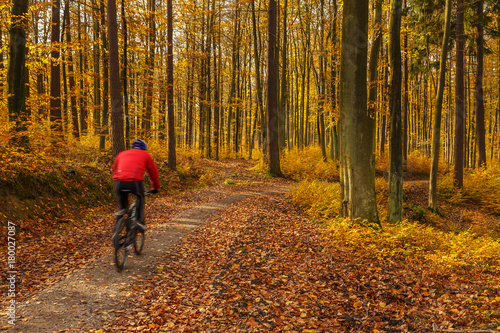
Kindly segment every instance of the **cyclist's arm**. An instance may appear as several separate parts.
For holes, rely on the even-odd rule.
[[[152,183],[152,188],[155,190],[159,190],[160,186],[159,175],[157,167],[153,160],[151,156],[149,156],[146,167],[148,173],[151,179]]]

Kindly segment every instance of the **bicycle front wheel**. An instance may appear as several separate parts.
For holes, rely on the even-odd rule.
[[[136,234],[134,238],[134,250],[137,255],[140,255],[144,247],[145,235],[144,231],[135,230]]]

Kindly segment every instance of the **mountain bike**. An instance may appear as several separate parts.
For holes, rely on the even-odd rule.
[[[119,271],[123,270],[127,260],[128,252],[133,248],[136,255],[140,255],[144,246],[145,236],[144,231],[140,230],[136,227],[136,223],[137,197],[135,201],[130,205],[128,209],[123,209],[115,214],[122,217],[119,220],[115,222],[113,240],[115,265]],[[145,196],[146,196],[151,194],[151,190],[145,190]]]

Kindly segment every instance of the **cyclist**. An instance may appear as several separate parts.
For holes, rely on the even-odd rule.
[[[128,208],[128,193],[134,193],[138,198],[136,215],[137,226],[139,230],[145,231],[146,227],[144,221],[144,213],[143,215],[145,201],[144,199],[145,191],[143,182],[144,172],[147,171],[152,183],[152,189],[151,193],[157,193],[160,187],[159,176],[157,167],[151,156],[147,151],[147,145],[142,139],[136,139],[131,145],[131,149],[119,153],[116,157],[113,164],[113,173],[114,187],[120,211]],[[117,214],[117,222],[122,216]]]

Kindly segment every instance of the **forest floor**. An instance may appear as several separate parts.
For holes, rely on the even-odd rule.
[[[214,171],[214,181],[211,185],[171,195],[148,198],[146,209],[148,228],[145,249],[141,256],[130,256],[125,271],[119,272],[115,269],[110,238],[114,207],[88,218],[83,224],[63,225],[39,237],[17,239],[16,325],[1,324],[0,329],[12,332],[254,332],[262,331],[323,332],[492,332],[498,325],[500,314],[500,294],[496,279],[485,274],[483,280],[467,273],[455,275],[429,273],[424,263],[420,266],[409,265],[403,257],[374,258],[367,252],[356,250],[330,238],[321,225],[311,220],[303,209],[291,203],[286,194],[293,181],[266,177],[249,170],[252,164],[246,161],[204,161],[205,167]],[[466,219],[462,208],[443,203],[440,208],[448,223],[456,228],[464,228],[480,219],[496,218],[482,213],[479,207],[467,207]],[[427,185],[425,181],[412,181],[405,184],[405,203],[425,207]],[[2,317],[6,318],[7,301],[3,298]],[[414,210],[406,210],[408,217],[415,217]],[[1,281],[7,281],[4,270]]]

